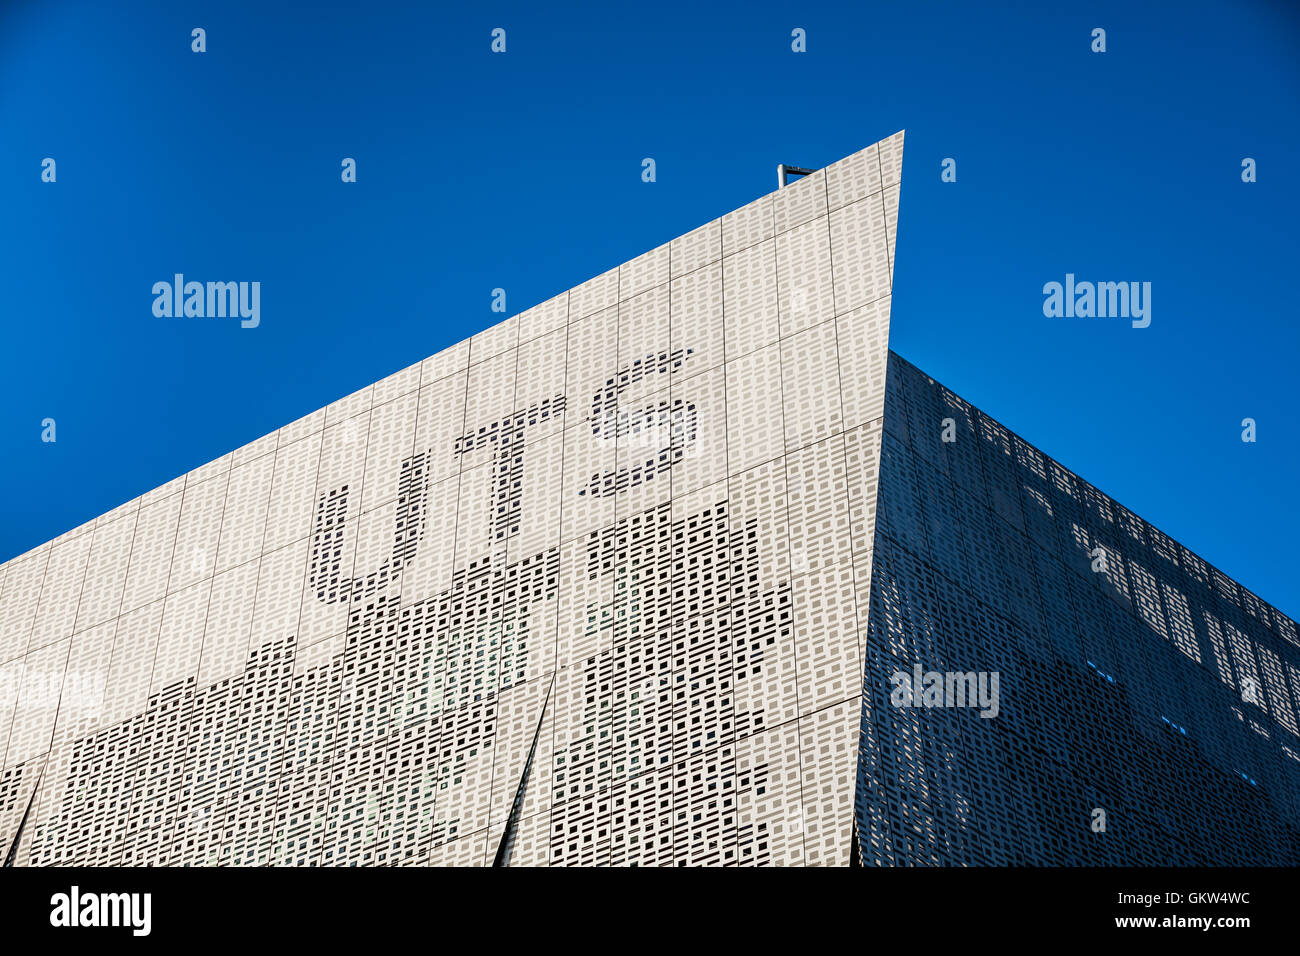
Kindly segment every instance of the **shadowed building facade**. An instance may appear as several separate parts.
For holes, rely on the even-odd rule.
[[[1292,865],[1300,861],[1300,645],[1294,621],[891,352],[875,520],[857,805],[861,861],[871,864]],[[925,672],[998,672],[999,714],[986,720],[971,708],[893,706],[891,676],[920,664]]]
[[[888,335],[903,139],[901,132],[259,439],[0,566],[0,841],[12,864],[311,865],[672,865],[1295,860],[1295,624],[889,353]],[[893,673],[923,668],[1000,674],[999,712],[897,707],[889,700]],[[1217,835],[1192,831],[1231,809]],[[1110,557],[1104,574],[1091,570],[1097,547]],[[1107,830],[1093,831],[1094,809],[1107,810]]]

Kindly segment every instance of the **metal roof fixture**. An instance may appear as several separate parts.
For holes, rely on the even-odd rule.
[[[787,185],[787,175],[806,176],[811,174],[817,170],[800,167],[781,164],[777,166],[778,180],[778,189]]]

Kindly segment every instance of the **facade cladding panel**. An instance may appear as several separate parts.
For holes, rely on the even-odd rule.
[[[16,864],[459,864],[849,864],[868,581],[870,482],[878,455],[903,138],[900,132],[150,492],[0,567],[0,850]]]
[[[888,352],[888,333],[903,140],[901,132],[162,486],[0,567],[0,852],[17,865],[653,865],[1296,861],[1299,674],[1294,623]],[[1000,713],[892,706],[891,675],[919,664],[926,670],[1000,673]],[[1110,557],[1104,575],[1090,565],[1098,546]],[[1094,808],[1108,811],[1106,832],[1092,831]]]
[[[890,352],[875,529],[856,808],[860,858],[866,865],[1124,865],[1293,865],[1300,860],[1300,647],[1295,622],[903,360]],[[971,707],[895,706],[896,675],[919,666],[922,672],[999,672],[998,716],[984,719]]]

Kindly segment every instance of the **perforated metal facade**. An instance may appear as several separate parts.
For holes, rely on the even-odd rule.
[[[874,542],[857,810],[861,859],[870,864],[1294,865],[1300,861],[1300,644],[1295,622],[897,356],[890,352]],[[894,706],[891,676],[919,665],[927,672],[998,672],[999,714],[986,720],[971,708]]]
[[[883,404],[893,252],[902,152],[901,133],[721,218],[153,491],[0,567],[0,836],[18,864],[846,864],[850,858],[873,485]]]
[[[1295,623],[889,352],[888,331],[903,139],[901,132],[163,486],[0,567],[0,848],[17,864],[568,865],[1297,862],[1300,663]],[[999,714],[990,720],[967,708],[895,706],[890,679],[918,665],[927,671],[999,673]]]

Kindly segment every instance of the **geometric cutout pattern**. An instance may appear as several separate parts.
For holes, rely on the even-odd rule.
[[[859,856],[866,865],[1295,865],[1300,859],[1300,646],[1293,621],[896,355],[890,352],[877,504],[856,802]],[[920,664],[925,672],[998,672],[1000,711],[986,720],[972,709],[893,706],[891,676]],[[1105,810],[1105,832],[1092,828],[1097,809]]]
[[[259,865],[848,864],[874,504],[903,135],[898,133],[173,480],[0,567],[0,839],[18,864]]]

